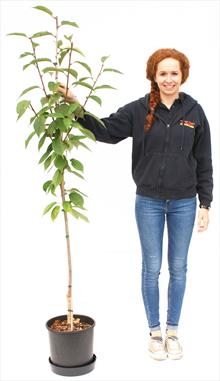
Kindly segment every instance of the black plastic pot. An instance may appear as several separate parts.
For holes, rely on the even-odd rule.
[[[58,319],[62,320],[66,319],[66,315],[58,316],[47,321],[46,326],[49,333],[49,337],[51,356],[49,357],[49,361],[52,371],[57,374],[64,376],[79,376],[88,373],[94,369],[95,365],[96,357],[93,353],[93,341],[95,321],[90,317],[83,315],[74,315],[75,318],[79,318],[82,322],[90,324],[92,326],[82,331],[60,332],[56,331],[50,328],[53,322]]]

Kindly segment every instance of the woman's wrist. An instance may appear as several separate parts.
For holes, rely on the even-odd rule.
[[[200,204],[199,208],[200,206],[200,209],[204,209],[209,210],[210,208],[211,207],[206,205]]]

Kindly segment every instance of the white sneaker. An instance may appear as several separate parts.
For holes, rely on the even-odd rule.
[[[155,360],[164,360],[167,358],[167,354],[164,345],[161,335],[160,330],[158,334],[157,331],[153,331],[153,333],[151,333],[150,341],[149,342],[148,350],[150,357],[154,359]]]
[[[165,350],[166,348],[168,358],[175,360],[180,359],[183,357],[183,350],[181,345],[176,334],[170,334],[168,331],[165,341]]]

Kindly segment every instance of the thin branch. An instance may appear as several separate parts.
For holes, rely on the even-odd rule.
[[[69,82],[69,78],[70,74],[68,69],[67,80],[66,87],[66,92],[64,101],[66,102],[68,90]],[[71,66],[71,60],[72,52],[73,44],[71,41],[71,47],[69,55],[69,61],[68,68],[69,70]]]
[[[82,109],[84,108],[88,101],[88,99],[94,90],[96,84],[103,70],[104,64],[105,63],[103,63],[99,72],[96,78],[93,83],[92,88],[90,91],[89,95],[87,96],[85,101],[82,107]]]
[[[35,63],[37,64],[35,64],[37,68],[38,73],[40,77],[41,82],[43,89],[43,90],[45,94],[46,98],[48,98],[48,97],[44,84],[42,75],[39,67],[38,62]],[[32,38],[30,36],[31,45],[32,43],[33,52],[35,60],[37,60],[36,51]]]
[[[55,17],[56,25],[56,37],[55,35],[56,41],[55,40],[56,47],[56,51],[55,56],[56,68],[58,65],[58,45],[57,47],[58,43],[58,16]],[[58,81],[58,73],[56,70],[55,75],[55,80]]]
[[[80,116],[80,112],[84,109],[87,103],[90,96],[94,90],[96,84],[99,78],[102,73],[104,65],[104,63],[103,63],[99,72],[96,78],[93,83],[92,88],[90,91],[88,96],[87,96],[85,101],[83,105],[80,105],[79,114],[76,118],[75,122],[76,121],[78,120]],[[67,133],[63,141],[65,142],[67,139],[73,127],[71,127]]]
[[[38,114],[37,113],[34,109],[31,103],[30,102],[30,106],[36,117]]]

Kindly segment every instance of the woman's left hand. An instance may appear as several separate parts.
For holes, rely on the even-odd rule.
[[[198,213],[198,220],[197,224],[198,228],[198,232],[202,232],[206,230],[207,230],[209,222],[209,210],[204,208],[201,208]]]

